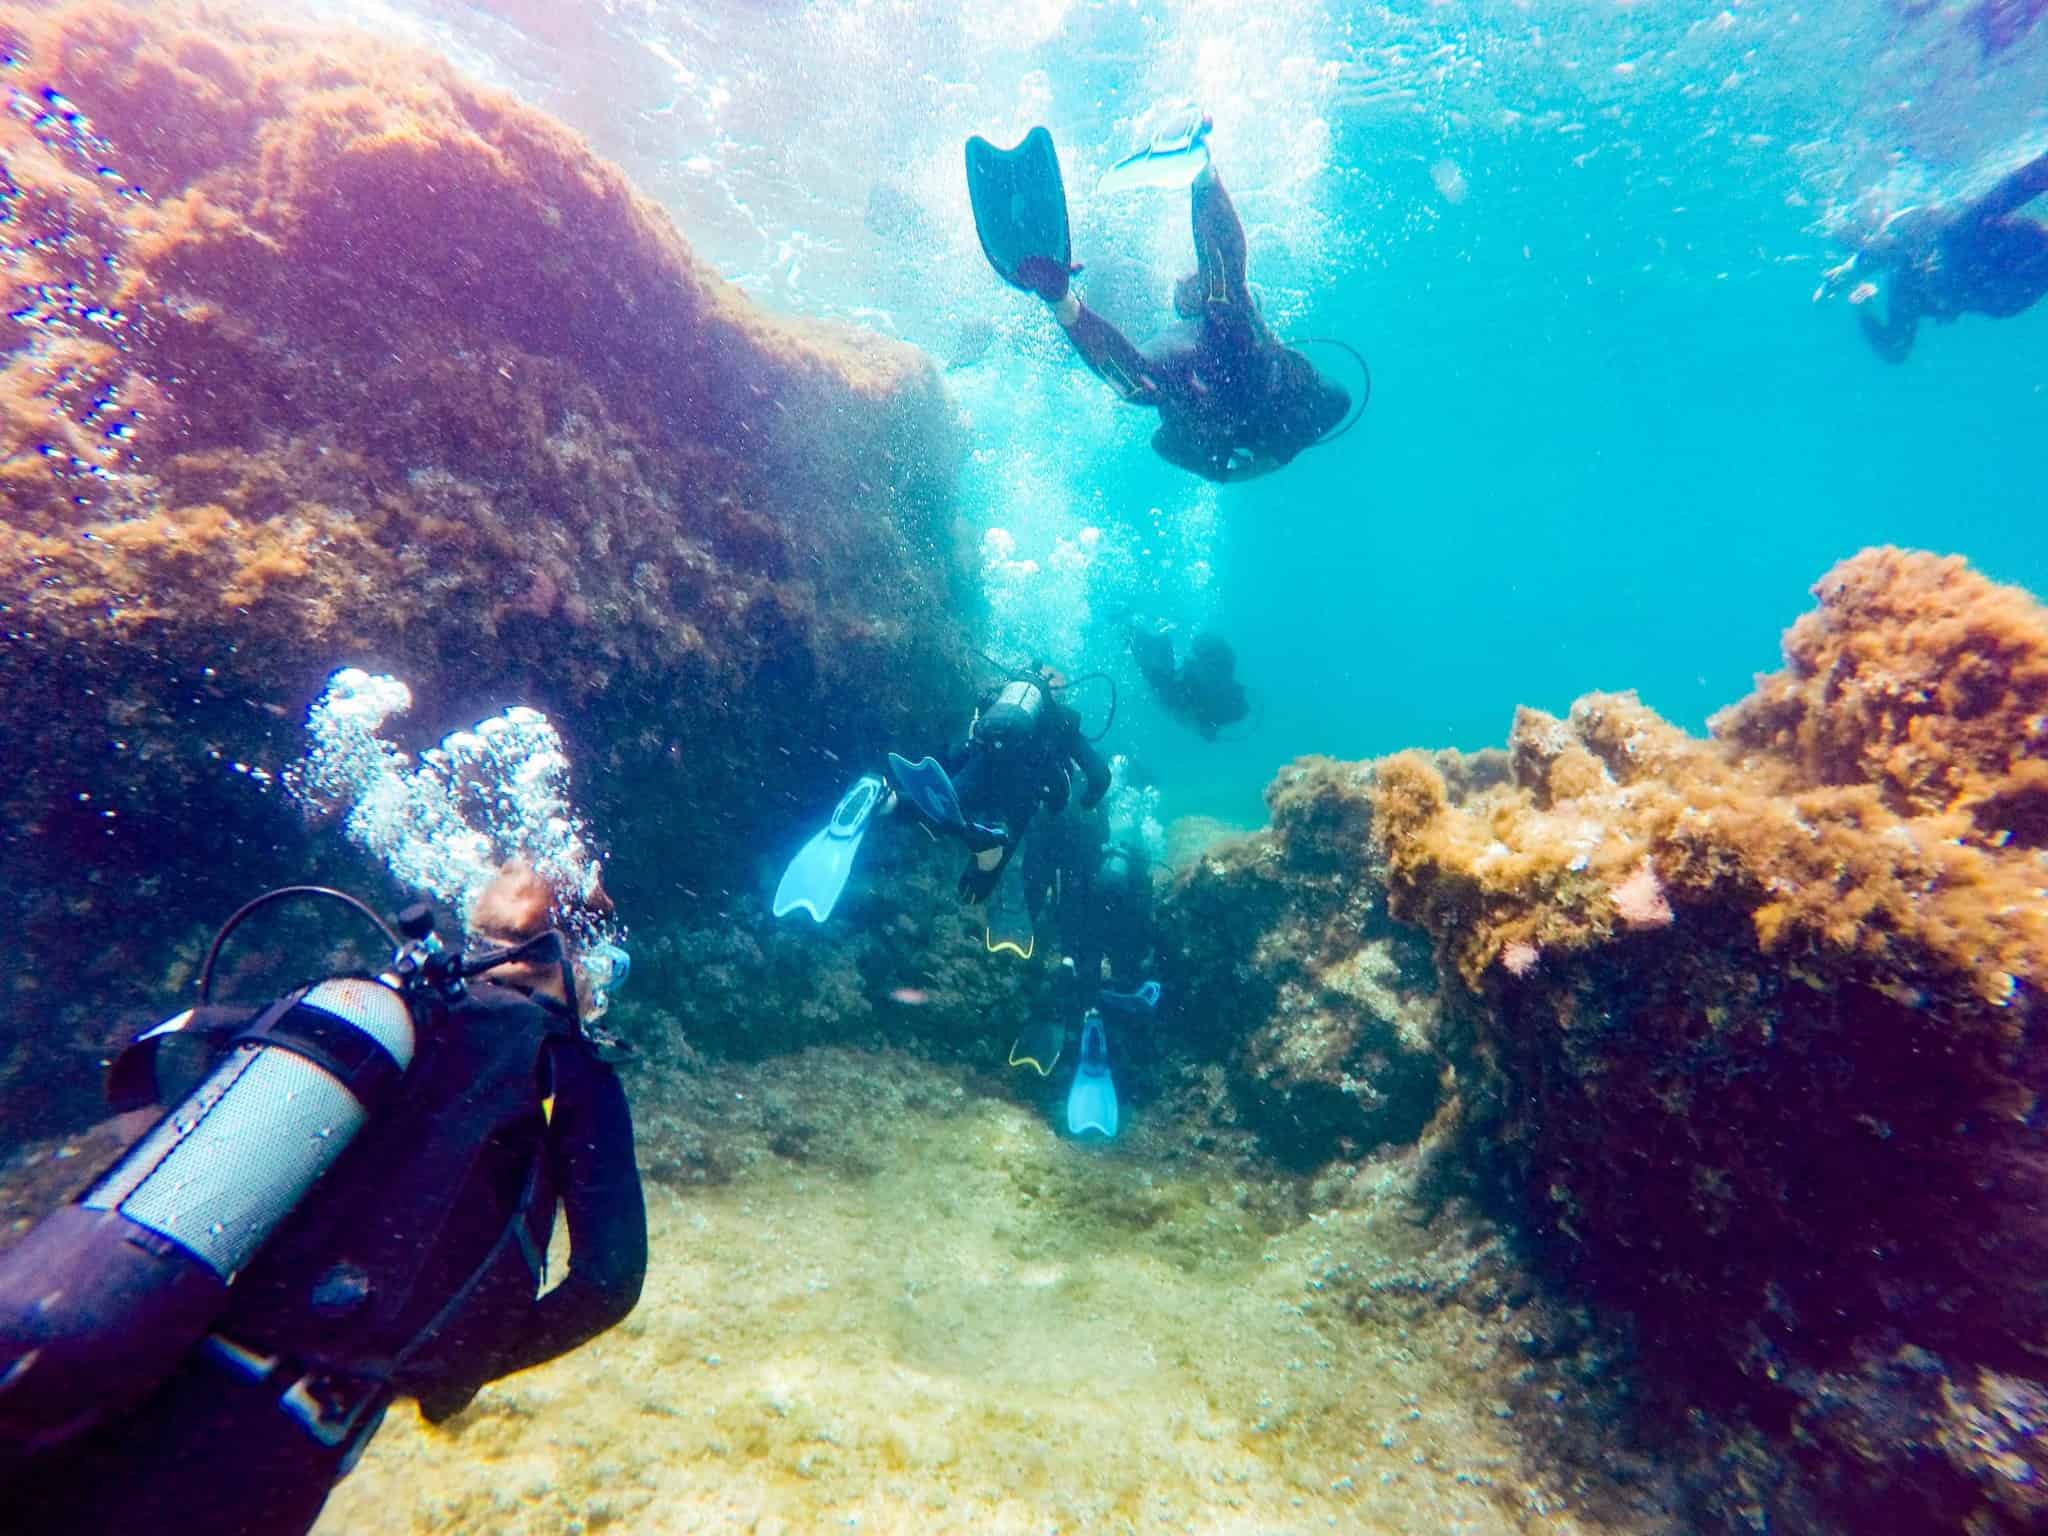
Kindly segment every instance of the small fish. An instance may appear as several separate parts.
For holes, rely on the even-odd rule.
[[[924,989],[906,986],[894,989],[889,994],[890,1000],[909,1006],[922,1006],[930,1000],[930,993]]]
[[[1872,282],[1866,281],[1859,284],[1851,290],[1848,296],[1848,302],[1852,305],[1861,305],[1876,295],[1878,291],[1877,286]]]

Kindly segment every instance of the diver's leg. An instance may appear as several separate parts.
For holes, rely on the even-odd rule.
[[[1981,220],[2002,218],[2034,199],[2048,193],[2048,153],[2044,153],[2006,175],[1992,190],[1970,207],[1968,216]]]
[[[1092,932],[1074,946],[1076,996],[1074,1001],[1077,1009],[1084,1010],[1093,1006],[1103,985],[1104,948]]]
[[[961,900],[971,905],[986,901],[1000,880],[1015,851],[1016,843],[1011,842],[978,851],[972,855],[958,882],[958,893]]]
[[[1086,307],[1076,294],[1069,294],[1052,308],[1066,336],[1087,365],[1127,403],[1150,405],[1158,402],[1159,388],[1149,371],[1143,354],[1120,330]]]
[[[1213,165],[1199,174],[1191,187],[1191,218],[1202,298],[1206,304],[1250,307],[1247,244],[1240,218]]]

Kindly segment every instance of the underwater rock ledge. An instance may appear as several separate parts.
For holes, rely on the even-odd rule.
[[[10,1135],[76,1119],[106,1040],[159,1002],[163,936],[219,917],[259,879],[298,871],[311,850],[254,784],[300,752],[302,712],[333,665],[351,663],[404,676],[429,734],[515,700],[545,708],[572,742],[623,904],[645,891],[711,903],[752,878],[754,845],[836,772],[820,754],[936,731],[968,657],[957,616],[977,595],[953,530],[958,431],[931,364],[916,350],[860,332],[770,317],[694,258],[666,215],[558,123],[426,56],[355,33],[294,31],[224,9],[77,3],[0,20],[12,110],[0,115],[10,262],[0,375],[0,776],[13,922],[38,973],[17,981],[0,1039],[66,1037],[62,1063],[39,1052],[32,1099],[0,1104]]]
[[[1526,708],[1516,717],[1506,757],[1402,754],[1364,766],[1305,760],[1273,786],[1274,829],[1184,874],[1173,900],[1225,940],[1212,954],[1181,953],[1187,981],[1242,1008],[1256,1035],[1289,1026],[1281,998],[1305,955],[1327,976],[1401,943],[1378,923],[1375,892],[1434,946],[1447,1096],[1437,1129],[1456,1124],[1465,1167],[1562,1285],[1633,1321],[1648,1387],[1689,1467],[1700,1521],[1733,1529],[2023,1531],[2048,1521],[2048,1243],[2037,1218],[2048,1201],[2040,983],[2048,968],[2048,609],[1951,559],[1881,547],[1845,561],[1813,588],[1820,605],[1785,636],[1786,667],[1713,722],[1711,740],[1688,737],[1626,694],[1582,697],[1563,720]],[[1353,1031],[1390,1028],[1384,1005],[1354,1016]],[[1311,1055],[1329,1030],[1314,1024],[1291,1049]],[[1320,1073],[1332,1085],[1356,1071],[1332,1056]]]

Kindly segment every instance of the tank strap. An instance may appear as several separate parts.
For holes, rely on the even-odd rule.
[[[279,1000],[228,1041],[229,1048],[247,1045],[273,1045],[303,1057],[337,1078],[366,1109],[374,1113],[393,1096],[405,1071],[384,1046],[363,1029],[327,1011],[304,1002],[302,992]]]
[[[204,1040],[212,1053],[223,1053],[241,1045],[273,1045],[301,1055],[333,1075],[370,1111],[381,1107],[396,1089],[404,1070],[379,1041],[360,1028],[303,1000],[309,988],[301,988],[271,1003],[252,1018],[242,1011],[216,1007],[190,1010],[160,1024],[130,1044],[114,1059],[105,1088],[110,1106],[120,1113],[158,1103],[156,1057],[164,1040],[174,1034]]]
[[[161,1098],[156,1059],[165,1040],[174,1035],[204,1041],[210,1054],[218,1054],[249,1018],[245,1010],[213,1009],[190,1009],[152,1028],[123,1048],[110,1065],[105,1091],[109,1106],[118,1114],[158,1105]]]

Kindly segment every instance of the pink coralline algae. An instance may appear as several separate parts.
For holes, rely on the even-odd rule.
[[[1673,912],[1649,859],[1645,858],[1628,877],[1612,889],[1611,895],[1615,911],[1624,926],[1632,930],[1651,930],[1669,925],[1673,920]]]

